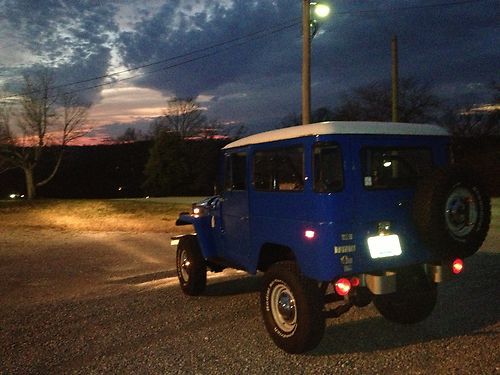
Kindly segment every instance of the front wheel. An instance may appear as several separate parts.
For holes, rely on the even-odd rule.
[[[277,346],[289,353],[301,353],[312,349],[318,345],[323,336],[325,328],[325,319],[322,312],[323,302],[321,291],[317,283],[307,278],[300,273],[295,263],[291,261],[284,261],[275,264],[266,272],[261,293],[261,310],[267,331]]]
[[[204,259],[196,237],[192,236],[188,236],[181,238],[177,248],[176,259],[176,265],[177,273],[181,288],[186,295],[200,295],[205,289],[207,280],[206,276],[207,270],[205,259]]]
[[[404,270],[397,274],[397,290],[395,293],[374,296],[373,303],[382,316],[390,321],[402,324],[413,324],[421,321],[427,318],[432,312],[435,306],[437,299],[437,289],[436,284],[429,280],[421,268]]]

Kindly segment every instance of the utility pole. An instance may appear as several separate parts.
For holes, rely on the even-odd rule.
[[[303,40],[302,81],[302,124],[310,124],[311,102],[311,71],[310,67],[311,59],[311,46],[310,23],[310,0],[303,0],[302,29]]]
[[[399,81],[398,74],[398,50],[397,35],[393,35],[391,43],[392,67],[391,72],[392,72],[391,76],[392,82],[392,122],[399,122],[398,105],[398,79]]]

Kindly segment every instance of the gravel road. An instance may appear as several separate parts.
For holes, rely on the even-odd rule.
[[[354,309],[340,318],[329,320],[325,336],[318,349],[304,355],[289,355],[277,349],[268,337],[261,319],[258,300],[260,278],[233,271],[210,275],[206,295],[198,297],[183,296],[177,283],[174,267],[174,250],[169,246],[169,235],[70,231],[21,229],[0,231],[0,374],[82,373],[142,373],[315,374],[500,374],[500,286],[500,258],[498,238],[490,239],[480,252],[467,260],[465,273],[455,281],[440,285],[438,305],[432,315],[424,322],[411,326],[400,326],[384,320],[371,305],[363,309]]]

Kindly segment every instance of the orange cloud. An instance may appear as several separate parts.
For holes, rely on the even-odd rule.
[[[127,87],[117,87],[104,89],[101,94],[103,99],[91,108],[88,119],[91,126],[96,127],[100,127],[106,124],[115,123],[127,123],[135,121],[139,118],[154,117],[162,115],[168,99],[159,92],[151,89],[134,87],[129,86]]]

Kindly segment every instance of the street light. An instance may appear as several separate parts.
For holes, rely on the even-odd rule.
[[[311,3],[311,5],[314,5],[314,12],[318,18],[323,18],[327,17],[330,13],[330,8],[328,5],[319,3]]]
[[[318,26],[316,18],[311,17],[311,5],[313,8],[314,15],[319,18],[323,18],[329,15],[330,9],[327,5],[314,2],[310,2],[310,0],[303,0],[302,35],[303,33],[303,50],[302,73],[302,124],[310,124],[311,102],[311,71],[310,66],[311,56],[311,41],[317,31]]]

